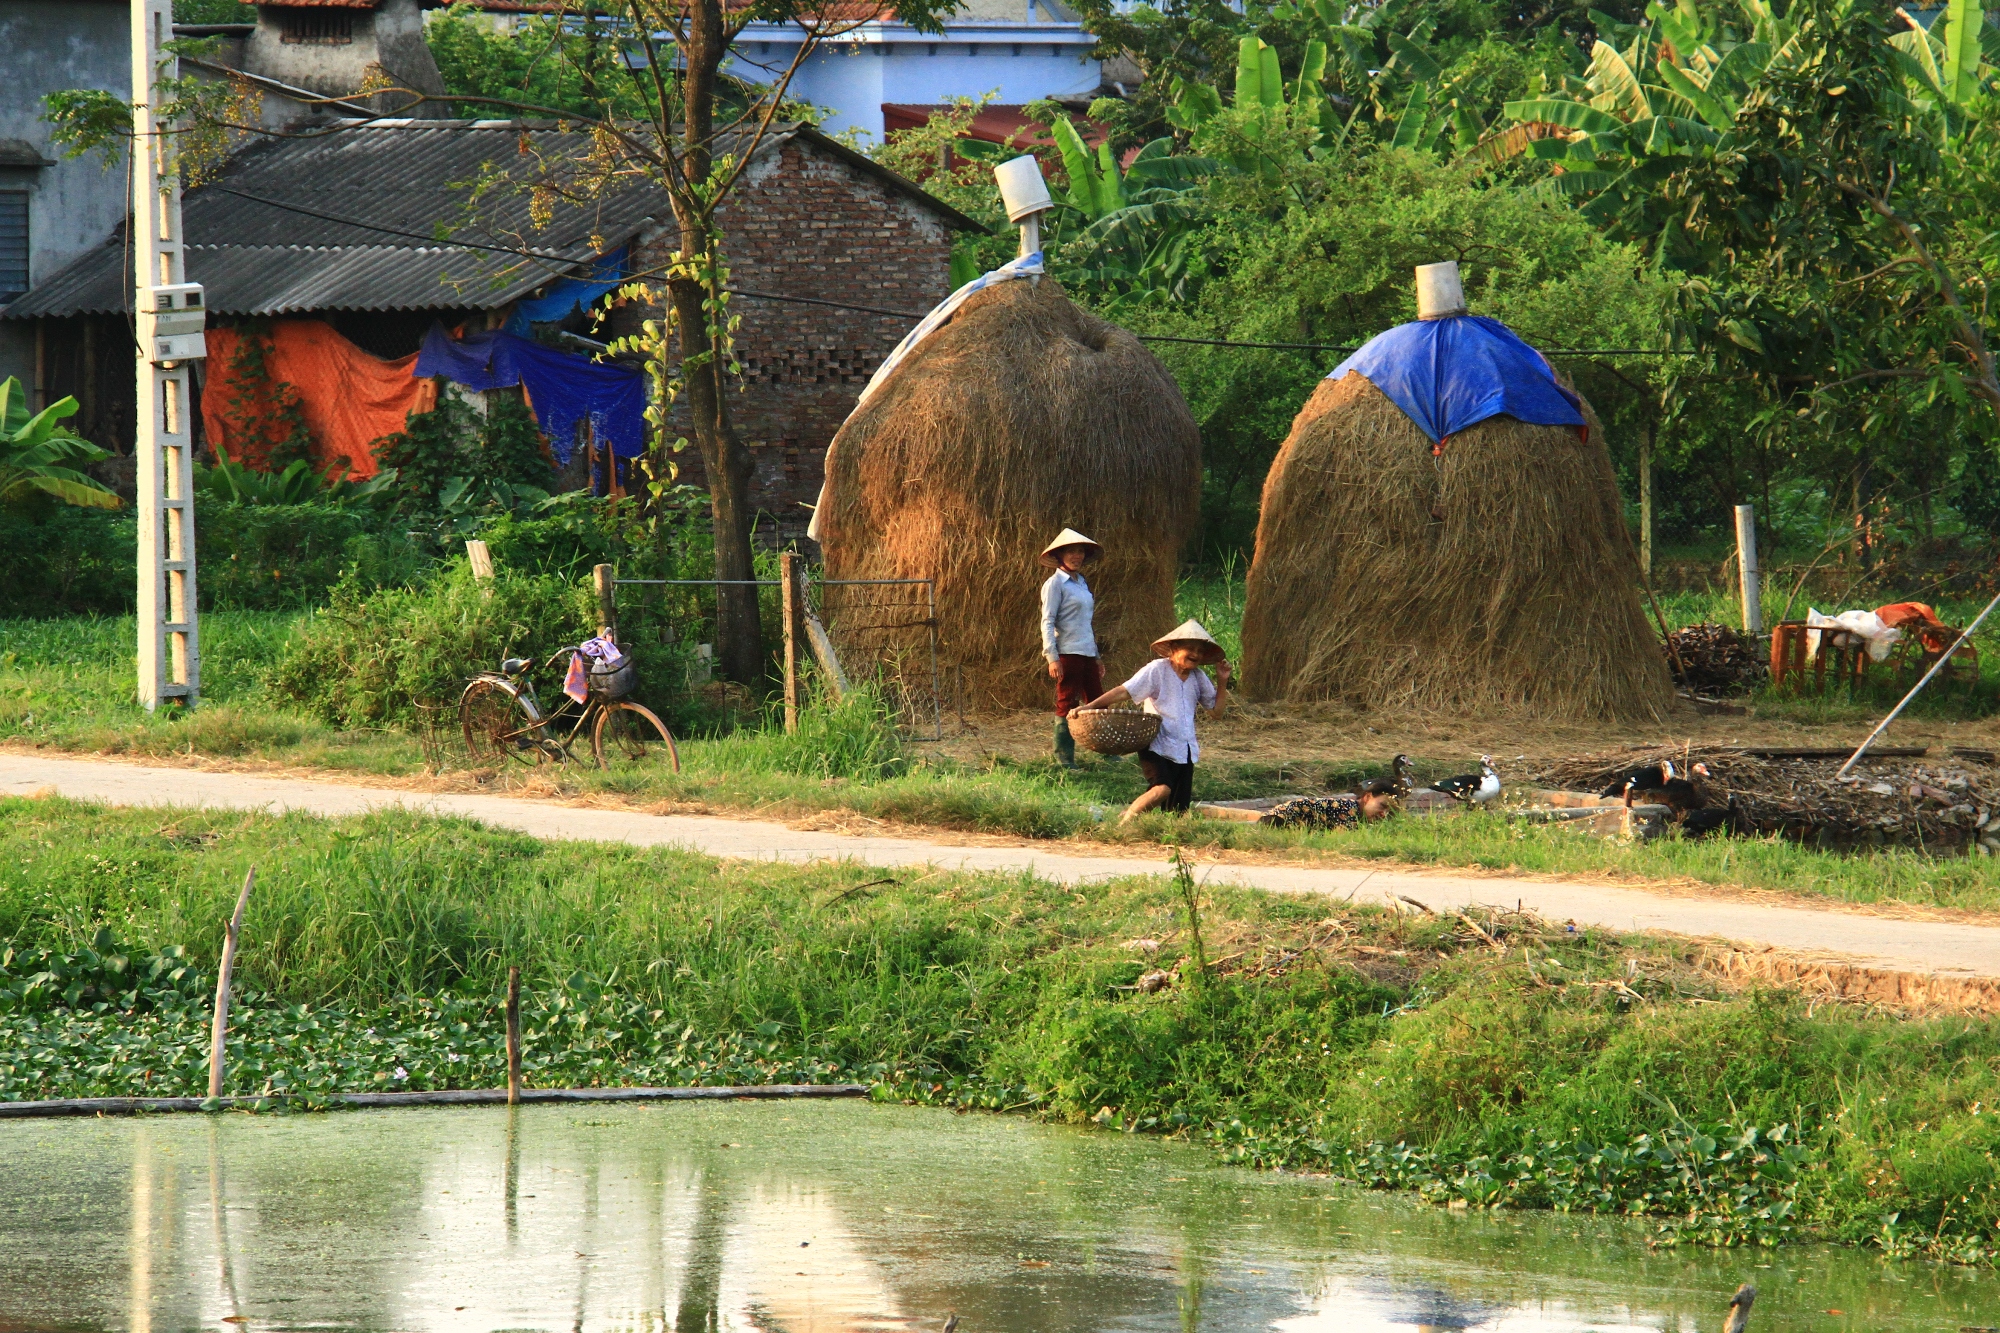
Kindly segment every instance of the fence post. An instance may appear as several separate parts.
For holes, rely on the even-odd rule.
[[[593,576],[598,603],[600,625],[608,632],[613,641],[617,643],[616,622],[615,566],[610,564],[594,565]]]
[[[1740,590],[1744,632],[1754,634],[1763,632],[1760,581],[1756,541],[1754,505],[1742,504],[1734,507],[1739,563]]]
[[[468,539],[465,545],[471,572],[475,582],[490,586],[495,577],[494,566],[488,545],[484,540]],[[485,586],[481,589],[483,597],[490,598],[494,590],[489,586]]]
[[[800,700],[799,657],[803,602],[801,582],[802,557],[794,552],[786,552],[780,555],[783,632],[785,730],[787,734],[795,733],[798,725]]]

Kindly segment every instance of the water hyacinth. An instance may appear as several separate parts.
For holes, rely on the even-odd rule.
[[[370,1009],[293,1005],[249,992],[233,1002],[226,1063],[226,1093],[298,1095],[310,1104],[333,1093],[491,1088],[505,1084],[503,1000],[496,998],[413,998]],[[601,995],[583,1003],[567,997],[523,1009],[523,1079],[529,1087],[708,1086],[846,1081],[843,1066],[772,1032],[702,1034],[687,1026],[661,1026],[662,1014],[634,1001]],[[18,1008],[0,1014],[0,1101],[107,1096],[205,1096],[210,1012],[204,1003],[137,1010],[59,1008],[39,1012]]]

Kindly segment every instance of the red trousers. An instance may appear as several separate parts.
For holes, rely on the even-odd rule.
[[[1065,654],[1058,658],[1059,674],[1056,681],[1056,716],[1065,718],[1072,709],[1083,706],[1103,692],[1103,667],[1100,658]]]

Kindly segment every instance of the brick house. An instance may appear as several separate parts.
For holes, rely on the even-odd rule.
[[[464,217],[466,183],[494,165],[513,170],[588,152],[586,135],[530,121],[336,120],[315,134],[253,143],[184,202],[189,279],[206,284],[211,322],[317,319],[376,358],[413,354],[432,322],[493,328],[567,274],[588,274],[598,257],[630,246],[630,271],[645,271],[678,244],[664,193],[641,184],[534,217],[527,194],[491,194],[477,226],[456,225],[447,241],[433,237],[437,222]],[[801,123],[774,126],[722,218],[734,289],[907,313],[887,315],[744,296],[736,301],[744,387],[729,406],[758,466],[753,494],[766,542],[802,535],[822,476],[824,451],[873,370],[920,314],[947,294],[952,234],[980,226],[897,174]],[[51,354],[37,359],[36,393],[43,398],[131,394],[127,259],[121,228],[0,312],[0,322]],[[130,417],[98,410],[97,442],[129,455]],[[648,312],[631,306],[611,313],[611,333],[632,331]],[[546,339],[566,331],[604,337],[576,315],[562,326],[533,326]],[[680,455],[685,481],[706,484],[692,449]],[[549,258],[529,264],[504,252],[525,243]]]
[[[743,390],[730,398],[732,420],[755,460],[754,498],[764,541],[802,540],[823,476],[825,451],[869,378],[917,318],[948,295],[952,235],[978,225],[879,165],[801,125],[781,130],[742,180],[721,216],[732,289],[904,312],[894,316],[738,295],[731,304],[742,320],[736,336]],[[678,234],[658,227],[635,244],[635,268],[653,268],[678,245]],[[705,486],[702,463],[692,447],[679,456],[684,481]],[[614,316],[614,332],[628,331],[654,312],[628,309]]]

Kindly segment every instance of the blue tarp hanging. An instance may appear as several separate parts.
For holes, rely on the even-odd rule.
[[[644,374],[623,366],[602,364],[501,331],[482,331],[457,340],[440,324],[432,325],[411,373],[418,377],[442,376],[475,391],[522,385],[559,466],[569,464],[579,421],[590,420],[597,440],[619,457],[634,458],[645,452],[645,391]]]
[[[560,321],[579,309],[588,310],[595,302],[623,282],[628,247],[621,247],[593,261],[591,275],[586,278],[564,278],[553,283],[542,297],[518,301],[505,327],[507,332],[523,337],[529,336],[532,324]]]
[[[1558,383],[1546,359],[1499,321],[1486,317],[1461,316],[1407,323],[1380,334],[1335,368],[1328,378],[1336,381],[1350,372],[1360,372],[1410,417],[1435,443],[1490,417],[1504,414],[1531,424],[1584,427],[1578,399]]]

